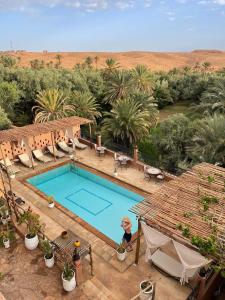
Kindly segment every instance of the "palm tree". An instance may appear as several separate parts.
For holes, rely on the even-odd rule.
[[[137,65],[132,71],[134,85],[141,91],[150,92],[152,91],[153,83],[153,78],[146,66],[142,65]]]
[[[58,62],[57,63],[58,67],[59,66],[61,65],[61,61],[62,55],[58,54],[55,56],[55,57]]]
[[[131,80],[131,74],[128,72],[123,70],[121,71],[114,71],[114,72],[111,77],[110,80],[107,81],[107,83],[104,100],[105,100],[105,102],[112,104],[115,100],[119,99],[124,98],[126,97],[128,93],[132,83]]]
[[[225,116],[220,114],[215,114],[204,119],[196,121],[193,126],[194,133],[191,144],[188,148],[188,151],[191,157],[196,161],[205,161],[211,163],[220,162],[224,164],[225,162]]]
[[[35,115],[34,122],[37,123],[41,123],[52,120],[60,119],[66,117],[69,112],[74,112],[74,107],[71,105],[66,104],[68,97],[65,97],[62,92],[57,89],[50,89],[48,90],[41,91],[37,94],[37,98],[36,101],[38,105],[33,107],[32,110],[35,111]]]
[[[106,58],[105,64],[105,68],[106,72],[110,74],[111,73],[120,67],[119,63],[115,60],[112,58],[108,58],[107,60]]]
[[[207,90],[203,93],[199,104],[197,105],[193,105],[191,110],[205,114],[221,113],[225,113],[225,81],[223,80],[217,80],[213,85],[209,86],[208,90]]]
[[[95,65],[95,66],[96,71],[98,67],[99,57],[97,56],[94,57]]]
[[[96,121],[96,117],[97,118],[101,117],[100,108],[95,99],[91,94],[83,92],[75,92],[74,91],[73,96],[70,102],[74,107],[74,108],[76,115],[82,117],[90,119],[94,121]]]
[[[105,116],[106,116],[103,122],[103,126],[102,131],[108,136],[115,139],[115,140],[123,142],[125,144],[133,144],[137,145],[137,142],[149,134],[149,131],[152,125],[150,121],[149,112],[146,110],[141,110],[140,104],[137,103],[130,99],[119,99],[113,106],[111,112],[106,113]]]
[[[92,57],[89,56],[85,58],[85,65],[89,68],[93,67],[92,66],[93,61]]]

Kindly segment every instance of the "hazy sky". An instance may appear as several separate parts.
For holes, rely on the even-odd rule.
[[[143,0],[57,0],[0,0],[0,50],[17,49],[22,49],[38,51],[42,50],[57,51],[130,51],[135,50],[158,51],[183,51],[197,49],[220,49],[225,50],[225,0]]]

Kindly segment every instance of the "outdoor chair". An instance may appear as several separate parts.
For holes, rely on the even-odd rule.
[[[157,174],[156,179],[159,181],[163,181],[165,177],[163,173],[158,175]]]
[[[29,168],[31,168],[37,166],[37,163],[34,162],[33,159],[31,160],[27,153],[22,154],[18,155],[18,157],[21,163],[25,166]]]
[[[74,150],[73,148],[68,146],[65,141],[60,141],[62,142],[58,142],[58,145],[60,149],[67,153],[71,154],[75,151]]]
[[[144,169],[144,179],[149,180],[151,179],[151,177],[149,173],[147,171],[148,168],[145,164]]]
[[[34,150],[32,151],[35,158],[40,161],[45,163],[50,162],[53,160],[49,157],[43,154],[42,150],[38,149],[36,150]]]
[[[127,168],[127,161],[126,160],[122,160],[120,161],[119,162],[119,166],[122,168]]]
[[[50,154],[58,158],[61,158],[65,156],[66,155],[62,152],[56,149],[55,145],[53,149],[53,146],[47,146],[47,148]]]
[[[13,162],[12,163],[10,159],[6,157],[5,160],[0,160],[0,162],[4,169],[7,170],[9,167],[10,169],[13,173],[17,173],[20,172],[20,169],[15,166]]]
[[[87,148],[87,145],[84,144],[79,142],[79,140],[75,137],[72,139],[70,139],[70,142],[74,143],[75,147],[79,149],[83,150]]]

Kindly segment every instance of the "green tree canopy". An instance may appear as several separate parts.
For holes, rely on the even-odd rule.
[[[0,109],[0,130],[7,129],[11,127],[11,122],[8,118],[6,113],[5,112],[1,106]]]

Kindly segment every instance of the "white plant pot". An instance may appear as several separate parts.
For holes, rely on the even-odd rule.
[[[51,268],[54,266],[54,261],[55,263],[54,257],[54,253],[52,257],[53,258],[48,259],[44,256],[45,263],[46,267]]]
[[[126,251],[125,249],[124,253],[119,253],[117,250],[117,257],[119,261],[124,261],[126,257]]]
[[[152,299],[153,291],[153,285],[150,281],[151,287],[149,291],[143,291],[141,286],[142,284],[143,283],[147,281],[148,280],[145,280],[141,282],[140,285],[140,299],[143,300],[150,300]]]
[[[8,239],[3,239],[3,243],[5,248],[9,248],[10,246],[10,240]]]
[[[11,174],[10,176],[9,174],[10,179],[15,179],[16,174],[15,176],[15,174]]]
[[[76,285],[75,274],[73,271],[73,276],[71,280],[69,280],[69,281],[63,278],[63,273],[62,273],[63,289],[68,292],[70,292],[75,289]]]
[[[32,238],[28,238],[26,234],[25,239],[25,247],[29,250],[33,250],[37,248],[39,241],[38,236],[36,235]]]
[[[8,218],[5,218],[1,217],[2,224],[5,225],[7,224],[8,220]]]
[[[48,205],[49,208],[54,208],[54,204],[55,206],[54,202],[50,203]]]
[[[117,177],[118,175],[118,173],[116,172],[114,172],[114,177]]]

